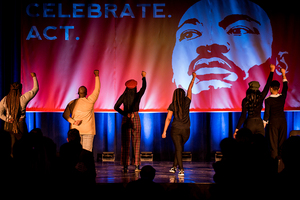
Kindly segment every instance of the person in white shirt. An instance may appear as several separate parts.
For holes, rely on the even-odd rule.
[[[22,84],[17,82],[10,85],[10,90],[7,96],[2,99],[0,103],[0,118],[5,122],[4,126],[4,130],[5,130],[11,133],[11,144],[12,148],[17,138],[17,140],[21,139],[22,135],[28,132],[26,123],[25,121],[26,107],[30,100],[35,97],[39,89],[37,78],[35,73],[30,73],[33,78],[33,88],[29,91],[22,95],[21,96],[22,88]]]
[[[86,97],[87,95],[87,90],[85,86],[81,86],[78,90],[79,98],[73,100],[69,103],[64,111],[63,115],[64,119],[70,123],[70,129],[74,128],[78,130],[80,134],[81,138],[81,142],[82,148],[92,152],[94,135],[96,134],[95,122],[94,109],[94,105],[99,95],[100,91],[100,87],[99,70],[94,70],[95,78],[95,88],[93,92],[90,96]]]

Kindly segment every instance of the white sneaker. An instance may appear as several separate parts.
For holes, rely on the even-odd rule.
[[[184,176],[184,170],[182,168],[178,174],[178,176]]]
[[[176,168],[174,167],[172,167],[169,171],[169,172],[174,173],[176,172]]]

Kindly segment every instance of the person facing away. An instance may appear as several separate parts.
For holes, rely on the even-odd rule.
[[[139,114],[138,115],[140,101],[145,92],[146,88],[146,72],[142,71],[141,76],[142,74],[142,86],[139,92],[137,92],[137,83],[134,79],[128,80],[125,84],[126,88],[123,94],[119,98],[115,104],[114,109],[123,116],[122,121],[121,147],[121,165],[123,165],[123,171],[126,172],[128,171],[128,165],[130,165],[130,141],[132,142],[133,152],[132,160],[131,164],[135,166],[135,171],[139,171],[139,165],[141,164],[140,157],[141,128],[141,124]],[[123,104],[124,108],[123,110],[119,108]]]
[[[37,78],[35,73],[31,73],[33,80],[33,88],[29,91],[22,95],[21,96],[22,88],[22,84],[17,82],[10,85],[10,90],[7,96],[2,99],[0,103],[0,117],[4,122],[4,130],[5,130],[11,133],[11,147],[13,148],[15,141],[21,139],[22,135],[28,133],[27,126],[25,121],[26,107],[30,100],[34,98],[37,93],[39,89]]]
[[[243,123],[244,123],[244,127],[249,129],[253,134],[261,134],[264,136],[265,134],[263,122],[261,118],[261,113],[263,101],[265,98],[268,92],[271,83],[273,78],[273,76],[275,69],[275,65],[271,64],[270,67],[270,73],[265,86],[262,92],[259,91],[260,84],[256,81],[253,81],[249,83],[249,88],[246,92],[246,96],[242,101],[242,112],[235,130],[234,137],[234,139],[236,135],[238,130],[239,130]],[[248,113],[248,117],[246,117],[247,115],[247,111]]]
[[[168,113],[165,122],[164,130],[161,138],[166,138],[166,133],[171,120],[174,113],[174,118],[172,124],[171,131],[171,135],[173,142],[175,146],[175,156],[173,166],[170,170],[171,173],[175,173],[178,165],[180,170],[178,175],[183,177],[184,173],[182,161],[182,157],[183,147],[189,138],[190,134],[190,128],[189,109],[191,101],[192,95],[192,88],[196,77],[196,73],[193,73],[193,77],[191,81],[187,92],[187,96],[185,96],[185,91],[180,88],[175,89],[173,96],[172,102],[168,108]]]
[[[270,96],[266,98],[265,103],[264,124],[268,123],[269,125],[269,134],[271,149],[271,154],[274,159],[280,156],[281,147],[284,141],[286,140],[287,136],[287,123],[284,112],[284,106],[287,95],[288,87],[288,82],[286,78],[285,71],[285,69],[281,68],[281,70],[283,81],[283,89],[281,94],[279,94],[280,87],[280,83],[276,80],[273,80],[271,84],[270,90],[271,94]]]
[[[64,119],[70,123],[70,129],[74,128],[78,130],[81,136],[81,143],[84,150],[92,151],[93,147],[93,140],[96,133],[95,122],[94,109],[94,105],[99,95],[100,91],[100,86],[99,71],[94,69],[95,79],[95,88],[92,94],[87,97],[87,88],[84,86],[79,87],[78,92],[79,98],[71,101],[67,106],[64,111],[63,115]]]
[[[80,135],[78,129],[69,129],[68,134],[67,143],[63,144],[60,148],[60,153],[59,155],[61,167],[60,172],[61,170],[61,176],[63,183],[67,183],[77,185],[95,185],[95,179],[96,175],[95,166],[93,155],[93,153],[87,150],[83,149],[80,143]]]
[[[165,196],[164,189],[160,184],[156,183],[153,181],[155,177],[156,171],[153,167],[149,165],[144,165],[141,170],[140,175],[141,178],[135,181],[129,182],[126,187],[126,196],[129,198],[137,199],[141,199],[142,196],[143,198],[144,199],[165,199]]]

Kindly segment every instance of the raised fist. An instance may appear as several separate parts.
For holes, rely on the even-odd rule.
[[[99,76],[99,70],[94,70],[94,72],[95,76]]]
[[[141,74],[144,78],[146,76],[146,72],[144,71],[143,70]]]
[[[275,71],[275,65],[274,64],[270,64],[270,71],[273,72]]]

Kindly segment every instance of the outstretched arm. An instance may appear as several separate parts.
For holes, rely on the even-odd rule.
[[[138,92],[140,97],[143,96],[144,93],[146,89],[147,84],[146,86],[146,72],[144,71],[143,70],[141,74],[142,76],[142,86],[139,92]]]
[[[99,74],[99,70],[94,70],[95,80],[95,87],[93,93],[87,98],[89,99],[93,102],[97,102],[96,101],[99,95],[100,91],[101,84],[100,81]]]
[[[170,123],[171,119],[172,119],[173,111],[168,110],[168,113],[165,121],[164,130],[162,136],[162,138],[166,138],[166,132]]]
[[[26,103],[24,104],[27,104],[37,93],[39,89],[39,87],[36,75],[33,71],[31,74],[31,75],[33,79],[33,87],[32,89],[21,96],[21,101]]]
[[[288,83],[285,72],[286,72],[286,70],[282,68],[279,70],[281,70],[283,81],[283,87],[282,94],[286,99],[288,87]]]
[[[274,72],[275,70],[275,66],[274,64],[270,64],[270,72],[269,76],[267,80],[267,82],[262,92],[261,91],[261,96],[262,100],[265,98],[268,93],[273,77]]]
[[[194,81],[196,77],[196,73],[194,71],[192,75],[193,75],[193,77],[190,83],[187,93],[187,96],[190,100],[192,97],[192,88],[194,84]]]

